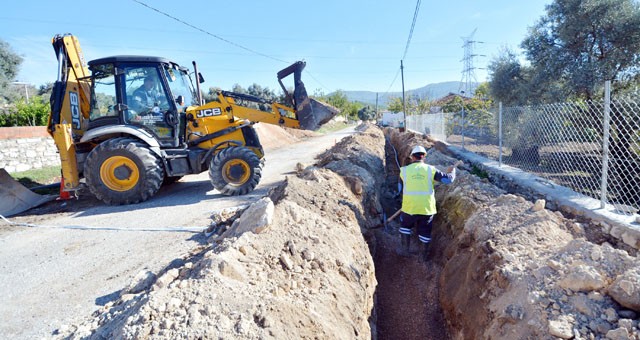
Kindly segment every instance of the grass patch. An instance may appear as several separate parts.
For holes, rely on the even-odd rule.
[[[480,178],[484,179],[488,179],[489,177],[489,175],[487,171],[483,170],[478,167],[474,165],[473,164],[470,173]]]
[[[28,188],[31,188],[54,183],[59,182],[61,177],[61,168],[58,164],[58,166],[50,166],[39,169],[34,169],[25,171],[17,172],[10,174],[12,177],[24,186]]]

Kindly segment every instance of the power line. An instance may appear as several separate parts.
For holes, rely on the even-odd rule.
[[[207,31],[201,28],[191,24],[160,10],[149,5],[141,1],[137,0],[131,0],[156,12],[172,19],[194,29],[227,43],[234,46],[252,53],[258,55],[277,61],[285,63],[289,63],[288,62],[278,58],[259,52],[229,40]]]
[[[416,6],[414,12],[412,23],[404,52],[402,57],[401,60],[404,60],[407,54],[410,44],[415,25],[419,11],[421,0],[417,0]]]
[[[244,46],[219,36],[187,22],[169,14],[138,0],[131,0],[156,12],[172,19],[194,29],[227,43],[244,50],[257,55],[271,59],[277,61],[289,64],[290,62],[280,59],[270,55],[265,54]],[[313,79],[322,87],[328,90],[325,86],[312,75],[307,71],[304,72]]]
[[[421,0],[417,0],[412,22],[409,34],[403,55],[401,59],[402,61],[406,57],[410,44],[415,25],[418,15],[421,2]],[[396,73],[392,81],[387,90],[384,94],[386,95],[394,84],[397,78],[401,71],[401,68],[399,68]]]
[[[390,92],[391,88],[394,84],[397,79],[397,78],[400,73],[400,68],[398,68],[396,73],[392,81],[387,90],[383,95],[387,95]]]

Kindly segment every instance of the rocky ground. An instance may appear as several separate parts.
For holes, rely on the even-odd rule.
[[[370,339],[640,339],[638,320],[640,312],[640,264],[636,253],[596,237],[599,226],[568,218],[560,213],[544,209],[544,202],[530,202],[517,193],[510,193],[473,174],[469,164],[463,165],[454,184],[437,186],[438,207],[431,260],[425,263],[416,258],[400,258],[393,252],[397,243],[396,220],[386,228],[382,220],[398,209],[396,166],[405,164],[411,147],[417,143],[430,147],[436,143],[418,135],[363,124],[356,135],[346,138],[317,159],[316,164],[298,164],[297,173],[259,202],[242,211],[222,211],[212,217],[218,226],[210,231],[209,244],[190,257],[174,261],[175,265],[163,273],[141,272],[122,293],[79,325],[61,325],[54,338],[184,338]],[[431,147],[426,161],[443,169],[456,161]]]

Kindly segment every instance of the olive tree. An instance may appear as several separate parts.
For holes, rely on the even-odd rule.
[[[635,0],[556,0],[546,6],[546,14],[532,27],[521,45],[532,68],[531,88],[543,89],[559,85],[568,90],[564,94],[588,100],[593,98],[600,85],[607,80],[614,80],[627,73],[636,73],[640,64],[640,4]]]
[[[8,43],[0,39],[0,103],[5,102],[10,102],[17,99],[17,91],[9,84],[14,81],[18,74],[20,65],[24,59],[14,52]]]

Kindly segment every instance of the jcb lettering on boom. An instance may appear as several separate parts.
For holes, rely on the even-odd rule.
[[[70,91],[69,94],[71,112],[72,124],[74,129],[81,129],[80,116],[79,103],[78,94],[75,92]]]
[[[222,112],[220,108],[214,108],[210,109],[206,109],[198,111],[196,117],[199,118],[214,116],[218,116],[222,114]]]

